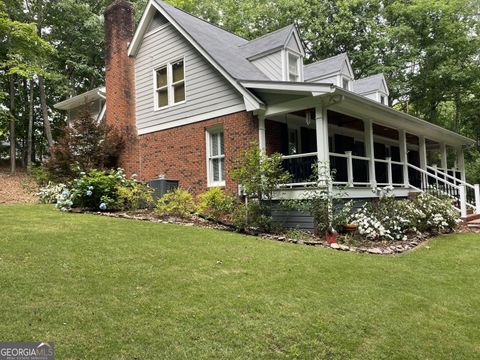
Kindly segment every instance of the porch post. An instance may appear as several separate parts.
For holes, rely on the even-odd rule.
[[[265,155],[266,153],[266,140],[265,121],[265,116],[262,112],[258,114],[259,126],[259,146],[261,153]]]
[[[403,182],[405,187],[409,187],[408,166],[408,155],[406,135],[406,131],[404,130],[399,130],[399,136],[400,156],[400,160],[403,164],[402,172],[403,174]]]
[[[321,173],[321,165],[329,163],[329,154],[328,131],[328,124],[327,113],[326,109],[318,105],[315,109],[316,135],[317,155],[317,159],[319,167],[319,176],[326,175]]]
[[[461,175],[461,179],[464,183],[466,179],[465,176],[465,166],[464,155],[464,151],[462,146],[459,146],[457,149],[456,153],[458,170],[460,171]]]
[[[369,158],[369,181],[372,188],[376,187],[375,161],[374,160],[374,150],[373,129],[372,120],[364,120],[364,125],[365,147],[366,157]]]
[[[441,166],[442,170],[446,172],[448,167],[447,156],[447,151],[445,142],[440,144],[441,160]]]
[[[420,137],[419,135],[419,159],[420,167],[423,171],[427,172],[427,162],[426,145],[426,141],[425,136],[421,135]],[[423,172],[421,175],[422,183],[422,187],[425,189],[428,185],[428,180],[425,174]]]

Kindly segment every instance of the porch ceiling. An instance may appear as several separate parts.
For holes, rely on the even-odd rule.
[[[411,134],[424,136],[429,139],[453,146],[466,145],[473,145],[476,141],[459,134],[389,107],[372,100],[330,84],[322,84],[300,83],[267,81],[257,82],[246,81],[241,84],[267,103],[265,116],[269,116],[295,112],[319,106],[327,107],[327,109],[364,120],[368,119],[379,125],[398,130],[404,130]],[[281,95],[277,99],[275,94]]]

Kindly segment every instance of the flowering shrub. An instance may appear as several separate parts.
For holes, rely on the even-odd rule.
[[[181,217],[186,217],[196,212],[196,206],[193,199],[192,195],[187,191],[180,188],[176,188],[159,199],[156,206],[156,212],[162,215],[169,215]]]
[[[414,200],[396,200],[392,195],[391,191],[388,189],[381,193],[379,201],[375,204],[366,204],[358,211],[352,215],[351,220],[353,223],[358,224],[358,230],[360,234],[368,239],[373,240],[385,239],[392,240],[406,240],[409,233],[428,232],[447,232],[453,230],[456,226],[458,222],[458,213],[452,206],[452,200],[439,198],[426,193],[422,193]]]
[[[63,190],[66,186],[67,185],[61,184],[55,184],[50,182],[49,181],[47,185],[40,188],[36,195],[38,198],[40,203],[47,204],[51,204],[56,203],[57,199],[57,197]]]
[[[351,222],[358,225],[358,230],[359,234],[370,240],[376,240],[382,238],[386,238],[391,239],[392,237],[389,230],[386,229],[375,215],[372,210],[368,205],[364,205],[361,209],[352,216]]]
[[[103,211],[108,210],[131,209],[138,207],[143,199],[148,200],[151,194],[147,188],[142,184],[136,181],[133,175],[131,179],[127,179],[122,169],[103,171],[92,169],[88,173],[82,172],[79,177],[73,180],[69,189],[64,189],[61,194],[57,197],[57,208],[64,210],[68,210],[73,207],[94,210],[99,210]]]
[[[459,219],[459,213],[452,207],[453,200],[446,198],[439,198],[427,193],[421,193],[414,201],[414,205],[419,213],[423,214],[423,216],[418,216],[416,225],[419,231],[428,231],[447,232],[453,230],[458,225]]]

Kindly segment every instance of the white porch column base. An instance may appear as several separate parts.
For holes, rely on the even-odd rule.
[[[372,120],[364,120],[364,125],[365,147],[366,157],[369,158],[369,181],[372,188],[375,188],[377,183],[376,180],[375,166],[374,157],[374,148],[373,129]]]

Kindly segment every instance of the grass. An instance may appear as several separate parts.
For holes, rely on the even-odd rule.
[[[148,223],[86,215],[60,213],[47,206],[33,205],[0,206],[0,341],[55,341],[58,359],[265,359],[273,358],[326,359],[467,359],[480,358],[480,236],[476,234],[458,234],[440,237],[408,254],[392,257],[337,252],[327,249],[279,243],[231,233],[173,225]]]

